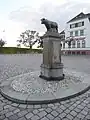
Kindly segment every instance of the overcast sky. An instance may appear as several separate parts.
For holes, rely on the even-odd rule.
[[[37,32],[44,32],[46,31],[45,26],[40,24],[40,19],[44,17],[50,20],[55,21],[58,23],[59,27],[59,31],[62,31],[65,27],[67,21],[74,17],[81,12],[88,13],[90,12],[90,0],[0,0],[0,37],[3,37],[7,42],[7,46],[12,46],[10,45],[16,46],[16,41],[18,38],[20,33],[27,29],[39,31]],[[4,30],[5,30],[5,32],[1,32]]]

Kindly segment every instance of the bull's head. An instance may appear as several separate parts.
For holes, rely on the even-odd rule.
[[[42,18],[41,20],[41,24],[43,24],[45,20],[45,18]]]

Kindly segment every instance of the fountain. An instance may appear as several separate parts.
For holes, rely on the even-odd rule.
[[[35,71],[18,75],[14,77],[9,78],[1,83],[0,86],[0,93],[6,98],[14,102],[22,104],[41,104],[46,103],[44,104],[56,102],[63,100],[66,100],[72,97],[74,97],[83,93],[89,89],[90,87],[90,81],[88,75],[85,75],[81,73],[71,70],[63,68],[63,64],[61,60],[61,50],[60,35],[58,32],[58,26],[56,22],[52,22],[44,18],[42,19],[41,20],[41,24],[43,24],[46,26],[47,30],[47,31],[41,38],[43,41],[43,61],[41,65],[41,71]]]
[[[53,22],[48,20],[44,18],[40,20],[42,21],[41,22],[43,25],[44,23],[47,29],[47,31],[45,35],[43,37],[42,35],[43,45],[43,63],[41,65],[41,73],[40,77],[47,80],[60,80],[64,79],[63,68],[63,64],[61,62],[61,47],[60,34],[58,32],[58,26],[56,22]]]

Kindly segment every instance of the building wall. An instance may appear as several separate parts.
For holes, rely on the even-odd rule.
[[[90,50],[62,50],[62,54],[65,55],[90,55]]]
[[[70,37],[70,31],[74,31],[78,30],[80,35],[80,30],[84,29],[84,36],[83,37],[87,37],[85,38],[86,44],[86,48],[90,49],[90,39],[89,41],[90,37],[90,23],[88,19],[89,18],[85,18],[85,19],[78,20],[73,22],[67,23],[65,30],[65,39],[68,37]],[[70,29],[70,24],[79,23],[77,22],[81,22],[84,21],[84,26],[73,28]],[[68,44],[66,44],[65,47],[65,49],[68,48]],[[76,49],[77,51],[77,48],[71,48],[75,50]],[[75,38],[78,38],[82,36],[78,36]],[[83,48],[80,48],[80,50],[83,50]],[[81,43],[81,40],[80,41]]]
[[[87,30],[86,35],[87,39],[85,40],[87,40],[86,45],[87,48],[90,48],[90,23],[88,19],[88,17],[86,23]]]

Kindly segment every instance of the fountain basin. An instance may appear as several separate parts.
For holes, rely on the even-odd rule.
[[[28,73],[23,74],[13,77],[10,78],[5,81],[2,82],[0,86],[0,93],[6,98],[14,102],[22,104],[43,104],[52,103],[69,99],[76,96],[80,95],[85,92],[89,89],[90,89],[90,79],[89,81],[90,76],[86,74],[81,73],[73,71],[73,70],[64,69],[65,77],[62,81],[48,81],[40,78],[39,75],[40,74],[39,71],[35,71]]]

